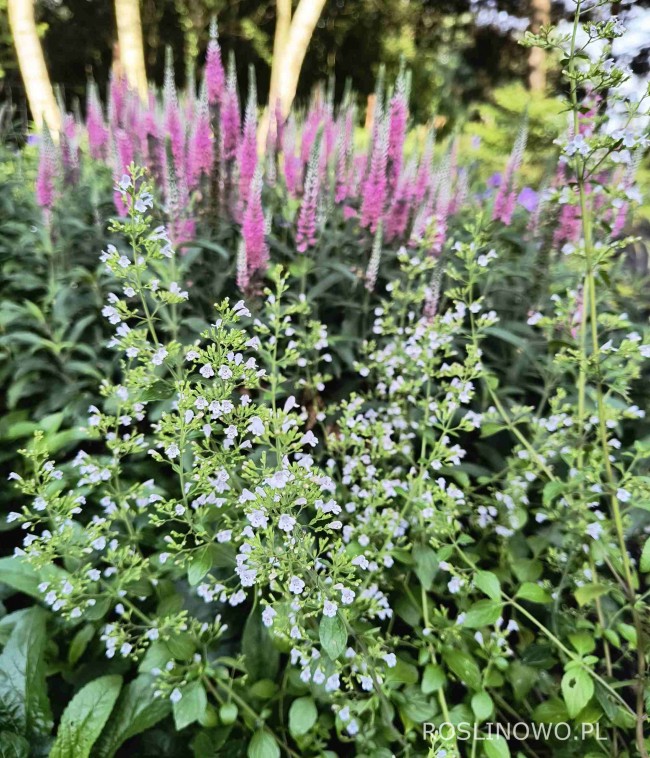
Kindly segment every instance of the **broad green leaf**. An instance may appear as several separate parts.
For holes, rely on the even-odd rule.
[[[47,613],[40,608],[35,607],[18,617],[10,636],[0,657],[0,723],[3,727],[29,739],[50,733],[52,726],[52,720],[46,685],[44,653],[47,642],[46,625]]]
[[[188,580],[190,585],[194,586],[198,584],[212,567],[212,556],[210,546],[207,546],[195,551],[190,562],[188,572]]]
[[[438,560],[436,554],[430,547],[423,545],[414,545],[412,553],[415,564],[415,573],[424,589],[430,589],[433,578],[438,568]]]
[[[640,571],[643,573],[650,573],[650,539],[647,539],[644,545],[641,556],[640,561]]]
[[[3,758],[29,758],[31,750],[30,743],[26,738],[13,732],[3,731],[0,734],[0,756]]]
[[[475,629],[493,624],[500,618],[503,605],[501,603],[486,599],[478,601],[471,606],[465,615],[463,626],[471,629]]]
[[[321,644],[330,659],[335,660],[342,654],[346,647],[348,635],[344,623],[338,614],[333,617],[323,616],[320,623],[319,630],[319,636]]]
[[[492,699],[486,691],[481,691],[473,695],[471,701],[472,710],[478,721],[481,722],[486,721],[492,714],[494,707]]]
[[[507,743],[504,737],[500,735],[490,735],[483,744],[483,748],[485,753],[486,758],[510,758],[511,754]]]
[[[404,701],[400,708],[400,713],[404,715],[414,723],[419,724],[432,719],[435,714],[435,708],[433,704],[424,693],[413,687],[409,687],[402,693]]]
[[[538,705],[534,710],[532,716],[534,721],[538,723],[565,723],[568,719],[568,714],[566,706],[564,702],[558,698],[553,698]]]
[[[179,731],[201,718],[207,706],[207,696],[205,689],[200,681],[194,681],[180,689],[182,697],[173,704],[173,712],[176,729]]]
[[[573,667],[565,673],[562,679],[561,686],[562,693],[566,704],[569,717],[574,718],[588,703],[594,693],[594,683],[592,678],[588,672],[583,668],[577,667]]]
[[[429,694],[438,690],[444,686],[446,679],[443,669],[438,664],[428,664],[425,668],[422,680],[421,687],[422,691],[426,694]]]
[[[501,599],[501,589],[499,580],[494,573],[487,571],[479,571],[475,574],[474,581],[476,587],[493,600],[498,601]]]
[[[532,582],[526,582],[520,586],[515,598],[541,604],[551,603],[552,599],[549,593],[539,585]]]
[[[95,634],[95,627],[91,624],[87,624],[80,628],[73,638],[68,651],[68,662],[73,666],[84,653],[88,644]]]
[[[147,675],[141,675],[129,683],[121,692],[115,708],[99,739],[98,743],[92,753],[100,758],[112,758],[122,744],[132,737],[150,728],[167,716],[170,710],[170,702],[166,699],[154,697],[154,678]]]
[[[294,738],[306,735],[312,728],[316,722],[318,717],[317,709],[313,698],[309,697],[302,697],[293,701],[289,711],[289,731]]]
[[[122,684],[122,676],[110,675],[98,678],[85,685],[71,700],[64,711],[49,758],[89,758],[94,745],[108,719],[120,692]]]
[[[467,685],[469,688],[477,691],[482,689],[482,680],[480,670],[474,658],[468,653],[461,650],[448,650],[443,653],[444,662],[460,681]]]
[[[607,585],[596,583],[588,583],[590,584],[585,584],[576,589],[574,594],[577,602],[581,607],[586,605],[609,591]]]
[[[418,680],[418,670],[416,666],[401,659],[402,658],[397,658],[396,665],[386,671],[385,678],[385,682],[388,684],[415,684]]]
[[[245,664],[251,683],[262,679],[274,679],[279,667],[279,653],[262,621],[261,609],[257,607],[251,611],[245,625],[242,640],[242,648],[245,658]]]
[[[260,729],[255,733],[248,746],[247,753],[248,758],[280,758],[280,750],[274,737],[267,731]]]

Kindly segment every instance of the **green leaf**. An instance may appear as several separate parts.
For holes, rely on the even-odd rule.
[[[475,629],[493,624],[500,618],[503,605],[488,599],[478,601],[472,605],[466,613],[463,625],[468,628]]]
[[[650,573],[650,538],[645,543],[642,552],[640,560],[640,571],[643,573]]]
[[[446,650],[443,654],[444,661],[448,667],[457,677],[462,682],[472,689],[477,691],[482,689],[482,679],[479,667],[473,657],[468,653],[461,650]]]
[[[475,574],[474,581],[476,587],[493,600],[498,601],[501,599],[501,589],[499,580],[494,573],[487,571],[479,571]]]
[[[201,718],[207,706],[207,696],[204,687],[200,681],[194,681],[189,684],[181,688],[182,698],[173,704],[173,710],[174,720],[177,731],[179,731]]]
[[[3,727],[29,739],[50,733],[52,726],[52,720],[47,691],[45,671],[44,653],[47,642],[46,625],[47,613],[35,606],[18,617],[10,636],[0,657],[0,723]]]
[[[563,723],[567,721],[568,717],[567,709],[563,701],[558,698],[553,698],[538,705],[534,710],[532,716],[533,720],[538,723]]]
[[[196,586],[203,578],[212,567],[212,554],[209,546],[207,546],[195,551],[190,562],[188,572],[188,581],[191,586]]]
[[[426,589],[430,588],[435,574],[438,568],[438,562],[436,554],[430,547],[422,545],[414,545],[412,553],[415,564],[414,571],[422,586]]]
[[[3,758],[29,758],[30,754],[30,742],[23,737],[12,732],[2,731],[0,734],[0,756]]]
[[[255,733],[248,746],[247,753],[248,758],[280,758],[280,750],[274,737],[267,731],[260,729]]]
[[[152,676],[142,675],[132,681],[122,690],[114,710],[100,737],[98,744],[92,753],[100,758],[112,758],[123,743],[132,737],[149,729],[168,715],[170,708],[169,700],[161,698],[155,698],[153,685],[155,680]]]
[[[569,717],[574,718],[588,703],[594,693],[594,685],[592,677],[584,668],[573,667],[565,673],[562,679],[561,686],[562,693],[566,704]]]
[[[400,712],[406,716],[413,722],[417,724],[431,720],[435,714],[434,704],[430,702],[426,695],[411,686],[403,692],[404,703],[400,706]]]
[[[516,598],[536,603],[544,604],[549,603],[552,601],[550,594],[544,589],[537,584],[530,582],[525,582],[521,586],[516,595]]]
[[[511,754],[506,740],[501,735],[490,735],[488,739],[483,743],[483,747],[486,757],[487,758],[510,758]]]
[[[609,587],[603,584],[594,583],[590,583],[581,586],[575,590],[574,594],[577,602],[582,607],[588,604],[599,597],[605,594],[609,591]]]
[[[430,694],[440,689],[444,686],[446,679],[443,669],[438,664],[428,664],[425,668],[421,685],[422,692],[426,694]]]
[[[472,710],[474,714],[479,722],[486,721],[492,714],[494,707],[492,699],[486,691],[482,691],[472,695],[471,704]]]
[[[76,633],[70,645],[68,653],[68,662],[73,666],[84,653],[88,644],[95,634],[95,627],[91,624],[86,624]]]
[[[346,647],[348,635],[344,623],[338,614],[333,617],[323,616],[320,623],[319,630],[319,636],[321,644],[323,648],[331,660],[335,660],[342,654]]]
[[[262,609],[258,606],[251,611],[244,627],[242,642],[242,648],[245,658],[245,664],[251,683],[263,679],[275,679],[279,666],[279,652],[275,646],[267,629],[262,622]]]
[[[71,700],[63,713],[55,742],[48,758],[88,758],[91,754],[92,747],[99,736],[111,712],[120,692],[122,684],[122,676],[111,675],[98,678],[85,685]]]
[[[318,717],[318,713],[313,698],[309,697],[304,697],[294,700],[289,711],[289,731],[294,738],[306,735],[312,728],[316,722]]]

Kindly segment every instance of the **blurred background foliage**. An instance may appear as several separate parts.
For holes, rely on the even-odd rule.
[[[493,90],[513,82],[525,83],[528,71],[528,51],[520,47],[511,35],[492,26],[477,25],[470,0],[328,0],[310,44],[301,73],[297,98],[304,101],[317,82],[334,77],[337,97],[341,95],[348,79],[352,81],[362,107],[374,89],[379,66],[385,63],[389,80],[396,75],[402,58],[412,70],[412,115],[416,122],[424,122],[436,116],[442,128],[452,128],[473,103],[490,101]],[[174,51],[177,84],[183,87],[194,62],[201,66],[207,43],[209,19],[217,14],[222,48],[236,54],[240,84],[246,81],[248,64],[254,64],[259,92],[268,93],[276,12],[274,0],[142,0],[141,11],[148,78],[161,86],[164,75],[164,49],[168,44]],[[38,21],[51,78],[62,90],[68,107],[84,99],[87,79],[92,76],[104,93],[115,52],[114,4],[108,0],[44,0],[36,3]],[[9,33],[5,0],[0,0],[0,96],[13,101],[24,113],[22,86]],[[499,2],[499,8],[525,17],[530,11],[527,2]],[[562,11],[562,3],[552,5],[554,15]]]

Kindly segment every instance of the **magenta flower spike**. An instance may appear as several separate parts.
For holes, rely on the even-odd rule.
[[[96,160],[105,160],[107,156],[107,150],[109,135],[108,129],[105,124],[102,106],[97,91],[97,87],[93,81],[89,81],[87,89],[86,123],[89,151],[92,158]]]
[[[495,198],[492,215],[493,220],[498,220],[506,225],[510,225],[515,207],[517,194],[516,189],[516,176],[522,164],[527,140],[527,124],[523,123],[519,131],[514,146]]]
[[[243,217],[242,230],[246,267],[245,286],[256,272],[264,271],[268,265],[269,255],[269,250],[266,238],[266,226],[262,203],[262,173],[261,168],[257,168],[249,186],[249,195]]]
[[[396,83],[395,90],[390,102],[389,113],[388,164],[388,186],[391,193],[396,189],[401,172],[408,117],[408,92],[406,75],[401,71]]]
[[[370,167],[367,177],[363,185],[363,195],[361,209],[361,226],[369,228],[372,233],[376,231],[378,223],[384,213],[387,191],[387,177],[386,173],[388,156],[388,144],[390,123],[389,118],[382,113],[379,104],[375,110],[375,118],[380,120],[375,141],[372,149]]]
[[[294,197],[298,197],[302,178],[302,161],[295,151],[296,141],[296,133],[297,129],[293,113],[289,118],[283,136],[282,144],[284,177],[286,186],[290,195]]]
[[[175,85],[172,52],[169,46],[166,51],[165,74],[163,95],[165,131],[170,142],[172,154],[174,161],[174,169],[178,176],[184,171],[185,143],[185,131],[181,116]]]
[[[387,216],[385,230],[386,238],[388,242],[403,238],[406,232],[410,216],[414,187],[414,181],[417,165],[414,157],[405,167],[398,181]]]
[[[112,130],[124,124],[124,111],[128,89],[127,81],[125,76],[116,74],[115,69],[111,73],[109,83],[109,95],[108,99],[109,103],[108,109],[110,126]]]
[[[226,86],[226,77],[221,54],[221,50],[218,39],[218,29],[216,17],[213,15],[210,25],[210,37],[207,49],[204,73],[204,79],[207,90],[208,103],[211,106],[221,103],[224,97]]]
[[[188,145],[187,166],[187,182],[190,190],[194,190],[199,186],[201,177],[209,175],[213,165],[213,146],[209,110],[206,87],[204,82],[202,92]]]
[[[298,252],[304,253],[310,248],[314,246],[317,240],[317,217],[321,175],[320,165],[322,145],[317,142],[313,147],[307,170],[304,189],[303,197],[298,217],[296,236],[296,247]]]
[[[238,150],[239,186],[239,206],[242,213],[248,201],[250,185],[257,168],[257,98],[254,68],[249,66],[249,94],[245,114],[242,138]]]
[[[36,199],[39,206],[48,214],[54,205],[56,198],[56,181],[58,173],[58,169],[56,149],[47,125],[43,124],[42,132],[40,140],[39,161],[36,183]]]
[[[423,151],[420,159],[414,192],[414,202],[417,207],[421,206],[430,190],[433,176],[432,171],[432,167],[435,145],[435,133],[432,128],[427,134]]]
[[[229,63],[227,85],[221,109],[221,130],[222,152],[224,160],[232,160],[236,157],[240,138],[240,112],[235,65],[233,56],[230,56]]]
[[[322,109],[316,92],[312,98],[308,112],[303,125],[300,155],[304,166],[309,162],[312,152],[312,148],[316,140],[321,125],[322,113]]]
[[[353,143],[354,113],[353,107],[349,107],[343,115],[339,116],[339,124],[336,148],[335,203],[343,203],[351,195],[350,180],[350,160],[352,155]]]

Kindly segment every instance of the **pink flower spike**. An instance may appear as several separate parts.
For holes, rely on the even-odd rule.
[[[242,211],[248,201],[250,185],[257,168],[257,99],[254,68],[249,66],[249,92],[245,115],[242,139],[238,151],[239,185],[239,206]]]
[[[226,83],[225,72],[221,55],[221,50],[218,39],[218,30],[216,17],[213,16],[210,25],[210,38],[207,49],[204,74],[204,78],[207,89],[208,104],[213,106],[222,102],[224,96]]]
[[[246,271],[243,282],[245,289],[251,277],[257,272],[264,271],[268,265],[269,251],[266,239],[266,225],[262,205],[262,172],[258,167],[250,183],[248,200],[243,217],[242,228],[246,266]]]
[[[298,252],[304,253],[316,243],[318,201],[320,192],[320,175],[321,145],[317,142],[312,149],[312,153],[308,166],[303,197],[298,217],[296,236],[296,247]]]
[[[36,198],[38,205],[47,212],[51,210],[56,199],[56,188],[55,183],[57,178],[58,170],[56,155],[56,149],[47,126],[44,123],[40,141],[39,162],[36,183]]]

